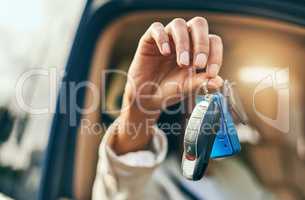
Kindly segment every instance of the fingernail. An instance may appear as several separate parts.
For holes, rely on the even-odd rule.
[[[166,42],[162,44],[162,49],[163,53],[168,54],[170,53],[170,47],[169,43]]]
[[[219,72],[220,66],[217,64],[211,64],[209,65],[208,66],[208,74],[213,77],[217,76],[218,72]]]
[[[180,54],[179,60],[182,65],[184,65],[188,66],[190,62],[190,58],[189,53],[190,52],[184,51]]]
[[[203,53],[199,53],[196,57],[194,65],[197,66],[204,68],[206,64],[207,60],[207,56]]]

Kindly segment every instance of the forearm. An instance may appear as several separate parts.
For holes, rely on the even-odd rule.
[[[112,147],[115,152],[120,155],[125,153],[137,151],[141,150],[146,149],[147,144],[150,142],[152,137],[154,133],[154,127],[159,116],[159,112],[152,114],[148,114],[141,112],[136,108],[128,109],[121,113],[120,120],[117,131],[118,131],[116,137],[113,138],[112,143]]]

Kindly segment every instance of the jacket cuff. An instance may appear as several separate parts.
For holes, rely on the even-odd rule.
[[[131,152],[123,155],[118,155],[113,151],[109,145],[110,138],[117,134],[117,130],[119,119],[117,119],[108,129],[105,134],[101,143],[99,150],[99,155],[98,174],[103,174],[104,177],[108,177],[109,180],[105,181],[106,184],[111,182],[112,187],[114,191],[120,190],[118,189],[127,186],[131,178],[133,181],[137,180],[143,183],[147,181],[145,179],[149,178],[155,168],[165,159],[167,152],[168,147],[166,135],[160,129],[155,126],[153,136],[151,141],[146,150],[139,151],[135,152]]]

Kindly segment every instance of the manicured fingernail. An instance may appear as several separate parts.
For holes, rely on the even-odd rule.
[[[170,53],[170,47],[169,43],[166,42],[162,44],[162,49],[163,53],[168,54]]]
[[[179,60],[182,65],[184,65],[188,66],[190,62],[190,58],[189,53],[190,52],[184,51],[180,54]]]
[[[208,74],[213,77],[217,76],[218,72],[219,72],[220,66],[217,64],[211,64],[209,65],[208,66]]]
[[[207,60],[207,58],[206,54],[202,53],[199,53],[196,57],[194,64],[196,66],[198,66],[204,68],[206,64]]]

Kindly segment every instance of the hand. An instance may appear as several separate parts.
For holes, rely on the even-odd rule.
[[[223,46],[221,38],[215,35],[209,34],[207,19],[200,17],[196,17],[187,22],[183,19],[177,17],[164,27],[161,23],[157,22],[153,23],[140,39],[137,50],[128,72],[128,79],[123,98],[123,104],[117,136],[113,147],[117,153],[124,153],[141,149],[149,142],[152,133],[151,128],[158,119],[161,110],[180,101],[190,94],[194,94],[207,79],[210,79],[208,87],[212,89],[219,88],[222,84],[222,79],[217,75],[220,69],[222,63],[223,51]],[[206,72],[197,73],[195,69],[207,67]]]

